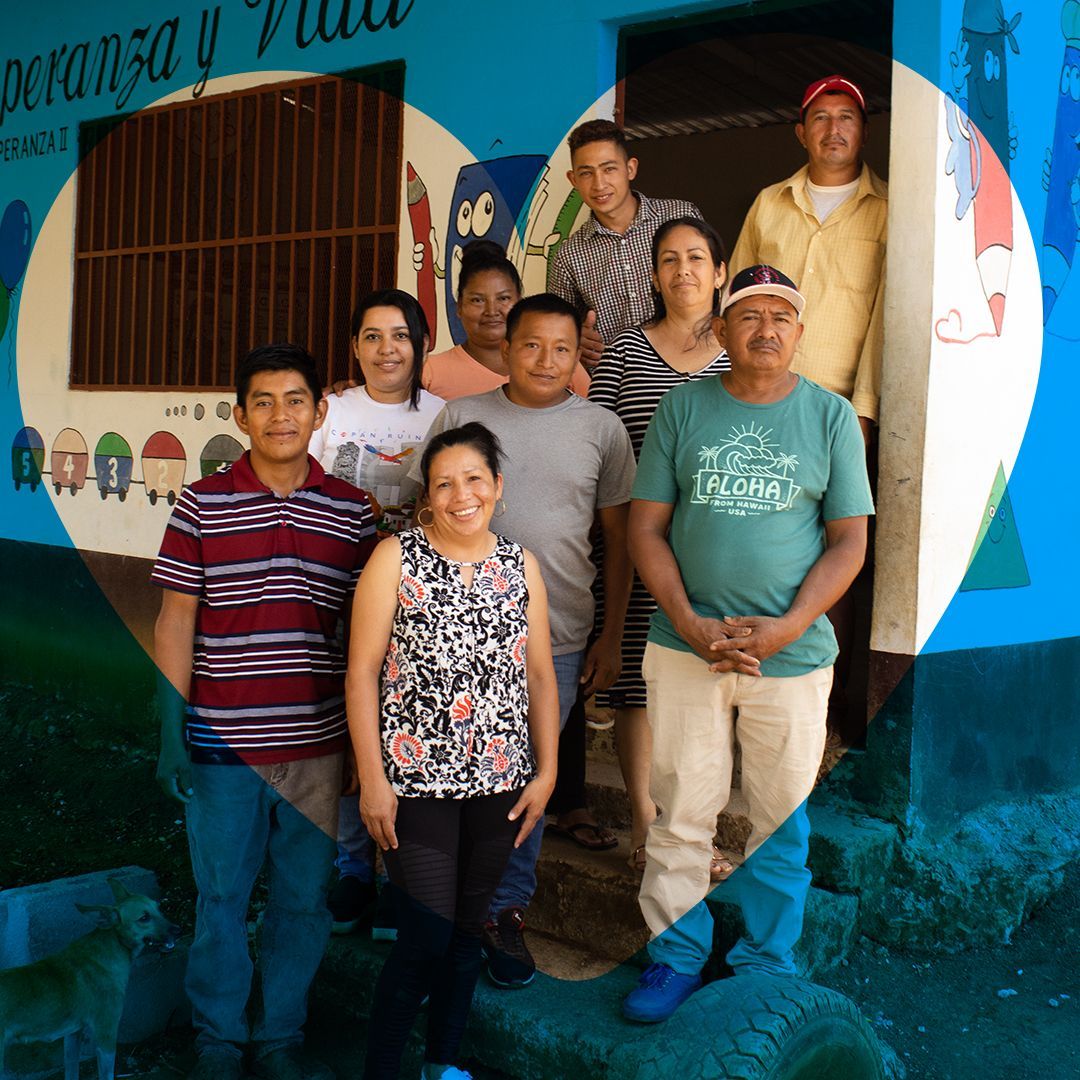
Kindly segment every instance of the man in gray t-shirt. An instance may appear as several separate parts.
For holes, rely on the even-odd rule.
[[[508,316],[504,354],[509,370],[509,384],[488,393],[450,401],[434,420],[427,437],[476,420],[496,434],[504,451],[505,513],[493,520],[493,529],[530,549],[539,561],[548,595],[553,651],[559,687],[560,725],[564,725],[581,681],[587,693],[609,687],[618,676],[621,664],[621,639],[632,574],[626,548],[626,524],[635,471],[634,452],[623,425],[613,413],[569,392],[568,384],[578,359],[581,318],[569,303],[548,293],[521,300]],[[536,968],[522,938],[523,916],[536,888],[535,866],[543,830],[539,825],[513,855],[491,905],[491,920],[484,934],[490,977],[499,985],[522,985],[531,979]],[[586,653],[586,644],[593,627],[592,583],[595,575],[589,531],[598,517],[604,540],[603,576],[606,602],[603,627]],[[419,478],[419,454],[413,472]]]

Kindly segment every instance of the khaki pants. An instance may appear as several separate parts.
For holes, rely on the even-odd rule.
[[[653,744],[650,792],[660,811],[648,834],[646,867],[640,893],[641,908],[652,935],[651,955],[685,974],[693,974],[702,967],[711,950],[712,922],[703,901],[710,888],[709,863],[717,815],[728,804],[736,736],[742,751],[742,789],[748,802],[752,829],[747,848],[748,862],[736,875],[748,935],[734,959],[765,971],[791,970],[791,949],[801,932],[802,913],[810,876],[805,867],[808,837],[804,803],[812,789],[823,754],[828,697],[832,679],[832,667],[793,677],[757,677],[731,673],[713,674],[698,655],[648,643],[643,666]]]

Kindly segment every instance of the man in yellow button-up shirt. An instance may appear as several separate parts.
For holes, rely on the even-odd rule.
[[[808,305],[806,329],[791,369],[852,401],[867,441],[878,418],[883,328],[884,265],[886,245],[887,186],[861,159],[868,132],[864,95],[854,82],[835,74],[808,86],[802,105],[802,120],[794,129],[808,156],[808,165],[789,178],[760,192],[749,212],[731,258],[731,275],[753,264],[771,264],[799,283]]]

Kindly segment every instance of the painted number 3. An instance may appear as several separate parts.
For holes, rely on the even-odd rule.
[[[109,471],[108,487],[112,488],[116,488],[118,484],[118,477],[117,473],[118,461],[117,457],[110,457],[107,462]]]

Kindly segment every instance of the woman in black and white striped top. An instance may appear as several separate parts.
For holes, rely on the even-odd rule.
[[[654,234],[652,250],[655,316],[648,324],[623,331],[608,345],[593,375],[589,399],[616,412],[628,431],[636,456],[640,451],[645,433],[663,394],[684,382],[708,377],[730,368],[729,360],[712,332],[711,321],[719,312],[720,293],[726,278],[726,255],[721,238],[711,226],[698,218],[684,217],[665,222]],[[597,704],[615,709],[616,746],[632,809],[632,868],[643,871],[645,837],[656,811],[648,793],[652,738],[645,714],[646,692],[641,670],[650,618],[657,605],[636,575],[624,627],[621,677],[608,691],[597,694]],[[731,868],[714,848],[713,877],[724,876]]]

